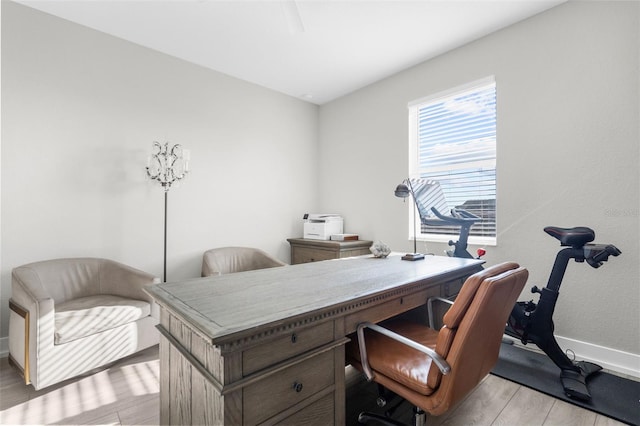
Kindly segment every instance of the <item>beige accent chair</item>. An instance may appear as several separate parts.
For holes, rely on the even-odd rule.
[[[202,271],[202,277],[212,276],[245,271],[285,266],[286,264],[257,248],[241,247],[223,247],[206,251],[203,256]]]
[[[155,326],[158,322],[158,307],[144,291],[144,287],[161,281],[151,275],[111,260],[95,258],[71,258],[42,261],[16,267],[12,272],[12,293],[10,301],[9,336],[9,362],[21,371],[27,384],[31,383],[35,389],[40,389],[95,369],[159,343],[159,336]]]

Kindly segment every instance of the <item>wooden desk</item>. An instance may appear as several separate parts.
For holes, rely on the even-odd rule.
[[[386,259],[377,259],[370,256],[310,263],[155,285],[147,290],[160,306],[160,416],[161,424],[272,424],[281,423],[307,425],[345,424],[344,345],[361,320],[377,322],[425,304],[428,297],[457,292],[466,277],[477,270],[482,261],[433,256],[417,262],[402,261],[397,253]]]

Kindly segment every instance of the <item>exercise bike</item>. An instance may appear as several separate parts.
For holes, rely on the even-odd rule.
[[[587,262],[592,268],[598,268],[611,256],[617,256],[621,254],[620,250],[613,245],[595,244],[587,244],[595,240],[595,234],[592,229],[585,227],[564,228],[554,227],[545,227],[544,231],[560,241],[561,246],[565,247],[558,252],[546,287],[541,289],[536,286],[532,287],[531,292],[541,294],[537,304],[532,301],[524,302],[517,302],[512,311],[505,330],[505,334],[518,339],[524,344],[533,343],[537,346],[561,369],[560,378],[565,394],[569,397],[585,401],[591,400],[591,396],[586,384],[587,377],[603,368],[599,365],[584,361],[574,362],[561,350],[554,336],[554,324],[552,318],[562,281],[569,261],[573,259],[577,262]]]
[[[407,187],[403,185],[396,188],[396,196],[405,197],[408,192],[412,194],[420,219],[421,224],[429,226],[444,227],[460,227],[460,229],[458,241],[449,241],[449,246],[454,246],[454,250],[447,250],[446,254],[451,257],[456,257],[472,259],[474,258],[478,259],[486,253],[484,249],[478,249],[478,254],[475,258],[467,250],[467,243],[471,226],[482,220],[482,218],[463,209],[457,207],[450,210],[450,216],[445,216],[437,208],[448,209],[448,204],[441,186],[438,181],[427,179],[419,178],[406,180],[409,186]]]
[[[453,250],[447,250],[446,253],[449,257],[455,257],[473,259],[479,259],[487,252],[482,248],[478,248],[476,258],[467,251],[468,243],[468,239],[471,226],[483,219],[461,208],[454,208],[450,210],[450,216],[446,216],[434,207],[430,209],[436,218],[426,217],[420,218],[423,224],[431,226],[460,226],[459,236],[457,241],[450,240],[447,245],[455,247]]]

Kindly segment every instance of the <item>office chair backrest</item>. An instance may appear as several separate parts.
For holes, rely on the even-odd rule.
[[[203,256],[202,277],[225,274],[273,267],[284,266],[285,264],[260,249],[247,247],[223,247],[206,251]]]
[[[514,263],[508,262],[487,269],[469,278],[465,283],[454,304],[443,318],[444,325],[439,333],[435,350],[446,358],[451,367],[451,373],[442,377],[435,366],[431,367],[429,374],[430,386],[436,390],[433,397],[440,400],[440,409],[444,411],[459,401],[481,381],[490,371],[497,361],[501,340],[508,316],[518,297],[523,289],[528,277],[528,271]]]

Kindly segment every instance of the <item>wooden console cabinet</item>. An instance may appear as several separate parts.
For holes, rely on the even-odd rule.
[[[291,264],[298,264],[326,260],[343,258],[355,256],[371,254],[369,249],[374,242],[366,240],[344,241],[334,241],[318,240],[299,238],[291,238],[286,240],[290,243],[291,249]]]

